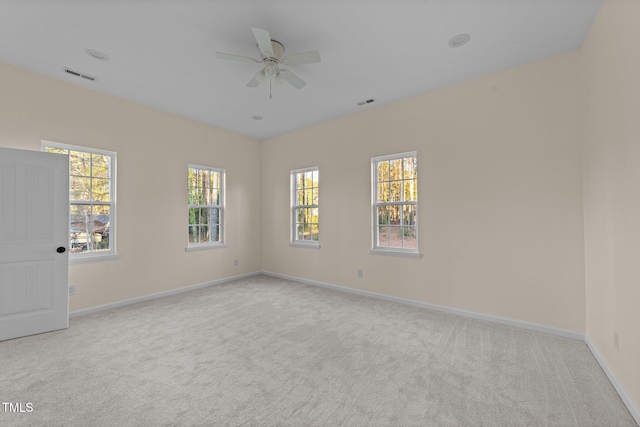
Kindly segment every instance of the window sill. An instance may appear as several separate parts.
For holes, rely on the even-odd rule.
[[[304,242],[297,241],[293,242],[290,242],[290,247],[298,247],[310,249],[320,249],[320,245],[318,241],[314,241]]]
[[[375,255],[379,255],[399,257],[412,258],[418,259],[422,258],[422,254],[418,252],[398,250],[388,249],[375,248],[370,250],[370,254]]]
[[[95,254],[79,255],[75,256],[70,253],[69,260],[69,265],[77,264],[81,264],[97,262],[110,261],[119,259],[119,255],[114,253],[108,254]]]
[[[189,246],[185,248],[185,252],[190,252],[203,250],[214,249],[222,248],[226,248],[228,246],[225,244],[201,244],[197,245]]]

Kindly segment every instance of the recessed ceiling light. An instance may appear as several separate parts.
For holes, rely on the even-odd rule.
[[[252,119],[257,120],[262,120],[263,118],[263,117],[259,115],[256,115],[252,116]]]
[[[100,51],[93,49],[85,49],[85,53],[91,57],[95,59],[103,61],[107,61],[109,58],[107,55]]]
[[[468,34],[462,33],[464,34],[459,34],[451,38],[448,43],[449,47],[454,48],[460,47],[466,44],[470,39],[470,35]]]

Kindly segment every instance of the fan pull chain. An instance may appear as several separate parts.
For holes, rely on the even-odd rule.
[[[269,95],[271,101],[272,98],[272,79],[269,79],[269,93],[270,91]]]

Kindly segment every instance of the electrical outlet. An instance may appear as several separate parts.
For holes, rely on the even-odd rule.
[[[616,351],[619,351],[619,336],[618,332],[614,330],[613,333],[613,341],[614,347]]]
[[[76,285],[69,285],[69,293],[70,297],[71,295],[75,295],[76,293]]]
[[[238,266],[239,264],[239,263],[238,259],[235,259],[234,262],[234,266]]]
[[[362,269],[358,269],[357,272],[357,277],[363,277],[363,271]]]

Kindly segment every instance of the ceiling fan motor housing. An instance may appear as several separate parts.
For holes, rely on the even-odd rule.
[[[279,62],[282,60],[282,56],[284,51],[284,46],[279,42],[275,40],[271,39],[271,43],[274,55],[274,57],[272,58],[268,58],[261,53],[258,45],[258,50],[260,53],[262,59],[265,60],[271,59],[277,61],[275,62]]]

